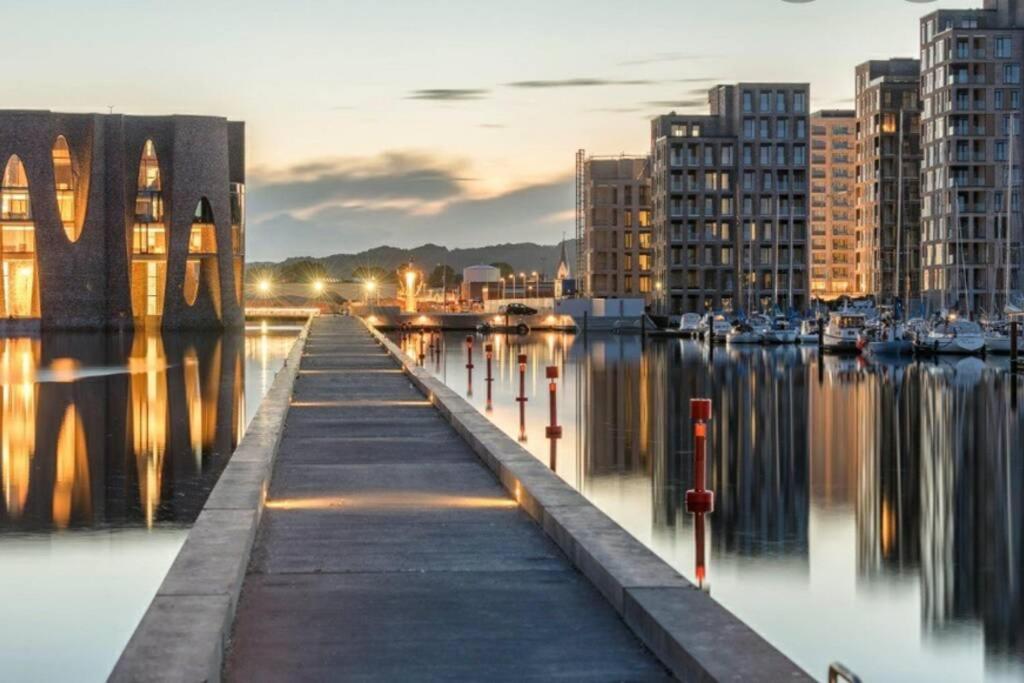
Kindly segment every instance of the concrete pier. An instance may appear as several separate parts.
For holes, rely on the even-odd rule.
[[[315,320],[305,347],[256,541],[242,589],[224,673],[230,680],[663,680],[672,676],[642,644],[612,606],[512,498],[465,442],[357,319],[324,317]]]

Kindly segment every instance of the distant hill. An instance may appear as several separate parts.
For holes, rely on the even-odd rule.
[[[433,244],[427,244],[411,249],[406,249],[384,246],[353,254],[339,254],[323,257],[293,257],[276,264],[264,262],[248,264],[250,269],[274,265],[283,265],[294,261],[311,260],[322,263],[331,278],[350,279],[354,270],[360,267],[377,267],[392,271],[411,261],[425,271],[429,272],[438,264],[446,264],[458,272],[467,266],[500,262],[508,263],[517,271],[531,272],[535,270],[550,275],[557,269],[560,253],[560,244],[550,245],[540,245],[532,243],[510,243],[475,248],[451,249]],[[575,267],[575,239],[566,240],[566,252],[571,269]]]

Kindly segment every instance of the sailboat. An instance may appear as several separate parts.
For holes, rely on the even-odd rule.
[[[1013,171],[1015,120],[1010,118],[1009,135],[1006,195],[1005,199],[1006,203],[1004,284],[1004,315],[1016,317],[1022,312],[1011,303],[1012,238],[1013,230],[1013,204],[1012,200],[1014,185]],[[990,324],[985,334],[985,348],[988,353],[999,354],[1010,354],[1012,344],[1010,326],[1003,319]],[[1024,324],[1018,330],[1018,349],[1024,349]]]

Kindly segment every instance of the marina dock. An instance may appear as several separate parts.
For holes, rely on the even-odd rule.
[[[569,563],[561,551],[505,491],[464,441],[359,322],[352,318],[322,317],[314,321],[296,381],[266,505],[239,602],[224,675],[231,680],[554,680],[661,680],[671,677],[667,669],[650,653],[596,588]]]

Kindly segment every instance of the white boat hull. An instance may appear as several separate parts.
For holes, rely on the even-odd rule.
[[[857,336],[838,336],[825,332],[823,340],[823,345],[826,350],[840,352],[859,352]]]
[[[728,334],[727,341],[730,344],[759,344],[763,342],[763,337],[759,334],[755,332],[734,333]]]
[[[1009,354],[1011,351],[1011,338],[1008,336],[1002,336],[998,337],[987,337],[985,341],[985,348],[987,353],[998,354]],[[1018,337],[1018,350],[1024,353],[1024,338]]]
[[[927,338],[917,343],[915,347],[923,353],[957,355],[972,355],[982,353],[985,349],[985,342],[983,338],[972,336],[968,337],[957,337]]]
[[[773,344],[791,344],[797,342],[798,334],[796,330],[770,330],[765,333],[765,342]]]

